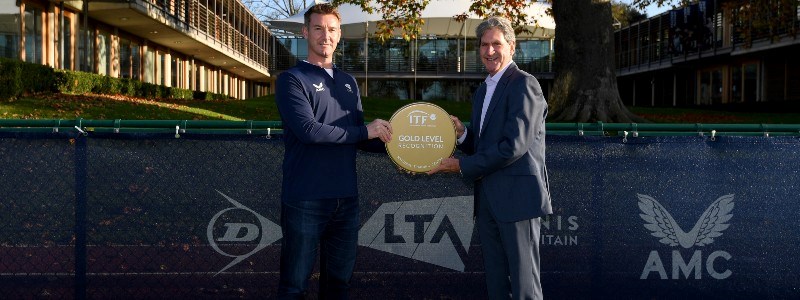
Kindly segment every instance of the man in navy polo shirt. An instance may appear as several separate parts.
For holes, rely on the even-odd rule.
[[[354,77],[333,66],[333,55],[341,35],[341,18],[336,8],[328,4],[316,4],[308,9],[304,16],[303,34],[308,43],[308,58],[278,76],[276,91],[277,105],[283,122],[285,147],[281,208],[282,239],[278,299],[302,299],[305,295],[309,279],[319,250],[320,260],[319,298],[346,299],[355,261],[359,224],[359,206],[356,171],[356,150],[384,151],[383,143],[391,141],[391,127],[388,121],[377,119],[365,126],[359,91]]]

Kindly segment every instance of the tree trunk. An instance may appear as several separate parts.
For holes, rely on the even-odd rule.
[[[646,122],[646,120],[633,114],[625,107],[620,98],[616,80],[614,57],[614,41],[610,2],[602,0],[557,0],[552,3],[553,15],[556,25],[554,51],[555,55],[554,64],[555,80],[549,103],[554,121],[565,122],[594,122],[598,121],[623,123],[636,122]]]

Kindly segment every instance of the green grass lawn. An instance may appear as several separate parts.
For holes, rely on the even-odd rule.
[[[180,100],[168,99],[152,100],[128,98],[119,96],[108,96],[48,95],[37,97],[28,97],[10,101],[0,101],[0,119],[74,119],[79,118],[101,120],[119,119],[128,120],[248,120],[271,121],[280,120],[273,95],[245,100]],[[630,107],[631,111],[655,123],[708,123],[755,124],[763,123],[780,124],[800,124],[800,113],[793,109],[775,110],[778,112],[758,112],[739,109],[735,111],[692,108],[666,108]],[[365,113],[365,120],[370,121],[376,118],[389,119],[396,110],[414,101],[388,99],[364,98],[362,103]],[[468,120],[471,109],[471,102],[431,101],[462,120]]]
[[[149,100],[120,97],[57,95],[38,98],[24,98],[11,101],[0,101],[0,119],[74,119],[78,118],[89,119],[160,120],[250,120],[271,121],[280,120],[275,102],[274,95],[244,100],[185,100],[169,99]],[[389,119],[396,110],[413,101],[406,100],[363,98],[362,103],[365,113],[365,119],[369,121],[376,118]],[[470,102],[432,101],[447,111],[462,118],[467,118],[471,109]]]

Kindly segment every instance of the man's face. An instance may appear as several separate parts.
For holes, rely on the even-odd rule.
[[[508,43],[505,38],[501,30],[497,28],[492,28],[484,32],[480,42],[480,53],[481,59],[488,72],[492,75],[494,75],[502,69],[502,67],[511,61],[515,47],[515,43]]]
[[[340,22],[335,15],[329,14],[315,14],[310,15],[309,27],[303,27],[303,36],[307,39],[309,51],[309,60],[320,59],[331,59],[341,36],[340,26]]]

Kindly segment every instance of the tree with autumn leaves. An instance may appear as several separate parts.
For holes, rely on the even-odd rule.
[[[614,61],[614,42],[612,6],[608,0],[550,0],[552,16],[556,24],[555,30],[553,71],[555,75],[553,89],[548,99],[551,113],[551,121],[564,122],[645,122],[646,120],[631,113],[622,103],[617,86]],[[379,23],[376,36],[380,41],[390,37],[397,28],[404,38],[408,40],[417,38],[424,23],[421,13],[431,0],[332,0],[333,5],[347,3],[359,6],[366,12],[381,14],[384,21]],[[797,17],[792,14],[797,8],[797,0],[717,0],[725,6],[738,8],[737,22],[768,29],[781,27],[782,23],[795,22]],[[523,24],[535,24],[535,20],[523,13],[526,7],[532,3],[528,0],[474,0],[469,11],[482,18],[494,15],[502,15],[510,19],[520,31],[524,30]],[[633,0],[631,5],[641,8],[654,4],[661,6],[680,6],[687,5],[698,0]],[[457,20],[466,19],[466,14],[453,17]]]
[[[551,114],[551,121],[590,122],[598,121],[611,122],[641,122],[645,120],[629,112],[622,102],[617,89],[613,52],[613,32],[610,2],[594,0],[552,0],[551,13],[556,23],[554,51],[556,56],[553,66],[555,77],[553,90],[548,98]],[[421,12],[431,0],[333,0],[334,6],[346,3],[360,6],[364,11],[381,14],[384,21],[379,23],[376,35],[378,39],[385,39],[392,36],[394,29],[400,29],[406,39],[416,38],[424,21],[421,16]],[[527,0],[475,0],[470,8],[471,13],[483,18],[493,15],[502,15],[510,19],[520,31],[524,30],[522,25],[536,23],[523,12],[531,2]],[[466,11],[464,15],[454,16],[457,20],[466,18]]]

